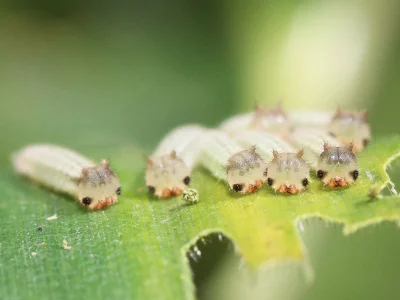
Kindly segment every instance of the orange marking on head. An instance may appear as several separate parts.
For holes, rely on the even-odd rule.
[[[345,179],[341,177],[337,177],[330,179],[330,181],[328,182],[328,186],[332,188],[339,187],[344,187],[349,186],[349,184],[346,179]]]
[[[252,193],[256,191],[261,188],[265,181],[261,180],[257,180],[254,184],[249,184],[248,188],[247,189],[245,192],[246,193]]]
[[[183,191],[180,189],[175,187],[175,188],[170,189],[168,188],[164,188],[160,196],[160,198],[168,198],[181,195]]]
[[[278,192],[283,193],[295,194],[301,191],[293,185],[288,185],[284,184],[280,186],[277,189]]]
[[[107,198],[103,201],[98,201],[98,203],[91,209],[96,210],[97,210],[107,207],[111,206],[114,202],[117,202],[117,200],[113,201],[115,200],[111,197],[105,197]]]

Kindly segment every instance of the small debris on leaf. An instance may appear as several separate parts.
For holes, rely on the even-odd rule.
[[[72,248],[64,238],[63,243],[63,249],[66,250],[71,250]]]
[[[56,213],[55,215],[54,213],[54,215],[47,218],[45,219],[48,221],[56,220],[58,218]]]
[[[196,189],[190,188],[188,188],[183,191],[182,199],[187,203],[190,204],[195,204],[199,202],[199,193]]]

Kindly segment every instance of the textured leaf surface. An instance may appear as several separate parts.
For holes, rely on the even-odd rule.
[[[143,299],[156,298],[171,299],[194,298],[194,289],[185,253],[191,243],[199,237],[213,231],[222,231],[233,240],[238,250],[251,267],[256,268],[274,261],[286,260],[303,262],[306,254],[298,235],[298,221],[309,216],[319,216],[325,219],[343,223],[345,233],[349,233],[362,226],[385,220],[398,220],[400,215],[400,204],[398,196],[386,196],[376,201],[369,201],[368,195],[373,187],[378,190],[390,183],[385,170],[387,164],[400,153],[400,137],[375,141],[360,157],[360,176],[356,185],[347,189],[334,191],[326,189],[314,178],[307,192],[294,196],[278,196],[267,187],[252,195],[239,197],[228,191],[224,183],[215,181],[206,171],[199,170],[194,173],[192,186],[200,191],[200,203],[188,207],[179,199],[160,201],[149,198],[143,185],[144,158],[136,148],[109,151],[113,165],[123,184],[123,195],[118,204],[104,211],[89,213],[67,198],[49,192],[17,177],[8,168],[1,172],[0,183],[0,295],[6,299],[47,299],[108,298],[113,297]],[[64,238],[73,249],[69,250],[62,249]],[[46,222],[46,218],[55,214],[59,217],[55,220]]]

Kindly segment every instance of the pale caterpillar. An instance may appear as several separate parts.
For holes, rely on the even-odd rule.
[[[90,209],[97,210],[109,206],[118,201],[118,197],[121,193],[121,188],[120,183],[116,175],[110,168],[110,163],[104,160],[101,164],[97,164],[77,153],[68,149],[53,145],[40,144],[28,146],[13,155],[12,160],[16,172],[36,182],[53,190],[71,195],[79,200],[82,205]]]
[[[237,115],[230,118],[221,123],[219,127],[223,130],[229,133],[234,133],[239,130],[250,129],[254,129],[263,130],[272,133],[278,134],[283,136],[287,136],[289,134],[291,127],[290,121],[280,105],[278,105],[274,108],[266,108],[262,106],[258,105],[254,112],[243,114]]]
[[[186,125],[175,129],[166,135],[156,148],[151,156],[147,158],[147,166],[145,180],[150,193],[154,194],[156,197],[165,198],[180,195],[184,189],[188,186],[191,180],[191,174],[193,167],[197,164],[201,150],[200,141],[206,129],[198,125]]]
[[[359,152],[363,150],[371,139],[370,126],[367,119],[367,111],[362,111],[358,113],[355,112],[345,111],[339,106],[336,113],[323,112],[319,111],[301,112],[292,113],[289,116],[295,127],[295,129],[300,127],[315,128],[319,128],[334,137],[344,146],[353,143],[354,151]]]
[[[340,146],[340,142],[338,141],[323,129],[316,128],[310,127],[300,127],[295,129],[290,138],[290,140],[298,149],[303,149],[304,153],[303,157],[305,161],[309,164],[311,168],[316,169],[319,156],[324,151],[323,144],[327,143],[332,146]]]
[[[336,113],[329,124],[328,128],[328,132],[334,136],[344,145],[352,143],[354,151],[359,152],[363,150],[368,144],[371,138],[370,127],[367,118],[367,111],[362,111],[358,113],[346,111],[344,111],[339,107]]]
[[[252,146],[248,149],[244,150],[236,141],[223,131],[215,130],[209,130],[204,140],[204,144],[201,159],[202,165],[212,173],[216,177],[220,179],[226,180],[228,184],[234,191],[242,193],[252,193],[261,187],[265,181],[265,177],[266,163],[256,151],[256,147]]]
[[[335,147],[328,145],[326,142],[324,145],[324,150],[321,154],[318,160],[317,173],[318,178],[322,180],[326,184],[330,187],[345,187],[353,183],[357,180],[359,174],[358,163],[357,158],[354,152],[353,146],[354,145],[350,143],[347,147]]]
[[[280,153],[277,151],[273,151],[273,160],[268,164],[267,179],[268,184],[275,190],[281,193],[295,194],[305,189],[305,188],[309,183],[309,174],[310,170],[307,164],[302,157],[303,155],[303,150],[296,153]]]
[[[328,125],[331,121],[334,115],[334,112],[322,111],[298,111],[294,112],[289,112],[288,117],[292,123],[294,128],[303,127],[303,126],[308,127],[312,127],[316,126],[320,129],[324,128],[326,129]]]

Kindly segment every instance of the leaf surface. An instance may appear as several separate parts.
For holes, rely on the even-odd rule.
[[[400,137],[376,140],[359,156],[360,176],[355,186],[340,190],[331,190],[326,188],[314,177],[306,192],[293,196],[276,195],[268,186],[251,195],[239,197],[228,190],[224,182],[217,181],[204,170],[197,170],[193,176],[192,186],[200,191],[200,202],[195,205],[187,205],[179,198],[160,201],[148,196],[143,180],[145,161],[141,151],[134,147],[112,150],[107,153],[112,159],[112,164],[123,185],[123,195],[117,205],[100,212],[88,212],[67,197],[54,194],[14,175],[11,169],[3,169],[0,178],[0,294],[7,299],[74,299],[88,297],[102,299],[113,297],[120,299],[193,299],[195,295],[190,272],[185,253],[197,239],[212,232],[222,232],[233,241],[238,251],[252,268],[259,268],[280,261],[294,261],[307,264],[306,253],[298,234],[302,219],[314,216],[344,224],[344,233],[351,233],[361,227],[384,220],[399,220],[400,214],[399,196],[384,196],[372,202],[369,197],[371,190],[377,192],[391,183],[385,170],[388,164],[400,154]],[[71,249],[63,249],[63,240],[67,241]],[[57,220],[45,221],[51,215],[57,215]],[[97,152],[88,153],[100,159]]]

